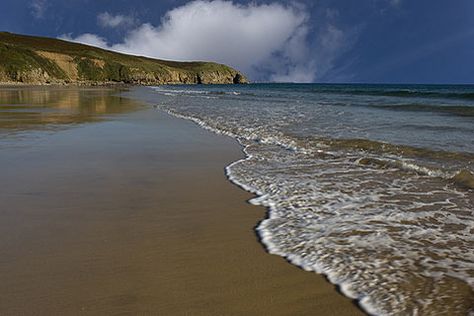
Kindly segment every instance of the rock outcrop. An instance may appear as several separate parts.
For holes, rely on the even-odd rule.
[[[95,47],[48,38],[18,35],[9,33],[0,32],[0,83],[53,84],[88,84],[92,85],[118,83],[148,85],[171,84],[239,84],[248,83],[247,79],[243,74],[228,66],[211,62],[179,62],[153,59],[144,57],[127,55],[100,49]]]

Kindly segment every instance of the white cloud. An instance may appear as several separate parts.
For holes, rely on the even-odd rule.
[[[134,20],[132,17],[118,14],[119,15],[113,15],[107,12],[102,12],[104,13],[99,14],[97,18],[99,25],[103,27],[110,28],[114,28],[124,26],[130,26],[134,24]]]
[[[30,3],[31,13],[35,18],[39,19],[43,18],[48,6],[48,4],[47,0],[32,0]]]
[[[86,33],[74,38],[69,34],[64,34],[59,37],[59,38],[63,40],[75,42],[85,44],[102,48],[108,48],[107,43],[105,39],[101,37],[94,34]]]
[[[120,43],[110,45],[101,37],[91,34],[84,34],[74,38],[63,36],[62,38],[126,53],[151,57],[176,60],[205,60],[214,61],[230,65],[247,74],[252,80],[264,80],[304,82],[315,81],[317,68],[328,69],[332,61],[330,54],[337,54],[337,50],[344,37],[341,31],[334,27],[329,28],[320,45],[322,59],[318,62],[310,51],[308,41],[309,27],[308,23],[309,17],[301,5],[285,5],[278,3],[240,5],[231,1],[217,0],[210,1],[196,0],[171,10],[163,17],[159,26],[146,23],[130,31]],[[109,15],[107,19],[111,24],[119,24],[120,19]]]
[[[319,31],[314,49],[315,53],[315,69],[319,77],[324,77],[324,80],[330,80],[343,81],[345,80],[336,78],[349,78],[353,75],[345,72],[346,71],[341,72],[347,65],[348,61],[346,60],[339,64],[339,69],[335,69],[336,60],[349,51],[357,41],[361,32],[361,27],[354,27],[351,29],[342,30],[333,23],[330,23],[326,25]]]

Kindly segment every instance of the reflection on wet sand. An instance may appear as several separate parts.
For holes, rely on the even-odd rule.
[[[0,87],[0,131],[8,133],[33,129],[39,130],[63,127],[67,124],[79,124],[101,120],[107,115],[128,112],[137,108],[138,104],[132,100],[117,96],[124,88],[102,88],[66,87]]]

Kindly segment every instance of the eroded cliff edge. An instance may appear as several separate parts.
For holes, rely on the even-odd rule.
[[[168,84],[235,84],[248,83],[247,78],[240,72],[228,66],[211,62],[179,62],[154,59],[117,53],[90,46],[49,38],[20,35],[10,33],[0,32],[0,83],[53,84],[97,84],[120,83],[149,85]]]

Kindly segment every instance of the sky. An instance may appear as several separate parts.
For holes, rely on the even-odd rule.
[[[474,83],[474,0],[312,0],[290,1],[162,0],[0,0],[0,31],[58,38],[84,43],[126,53],[173,60],[199,60],[214,61],[230,65],[248,75],[252,81],[347,83]]]

